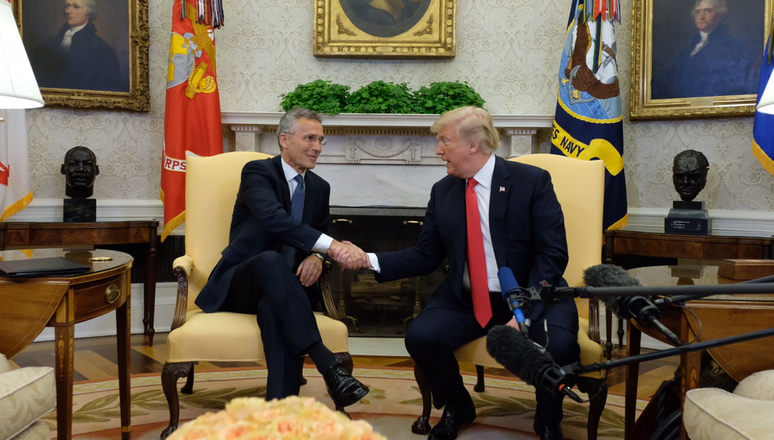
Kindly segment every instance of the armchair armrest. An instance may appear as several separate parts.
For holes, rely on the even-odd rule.
[[[177,280],[177,295],[174,315],[171,330],[173,330],[181,326],[185,323],[187,309],[188,295],[188,278],[192,272],[193,268],[193,258],[188,255],[184,255],[175,259],[173,263],[173,272]]]

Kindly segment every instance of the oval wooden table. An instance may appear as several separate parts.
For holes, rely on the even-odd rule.
[[[119,389],[122,439],[131,438],[130,415],[130,337],[131,269],[133,260],[130,255],[120,252],[105,250],[77,250],[72,251],[60,251],[58,255],[88,266],[92,269],[84,274],[69,276],[9,278],[0,276],[0,322],[3,328],[0,332],[0,351],[10,358],[22,350],[38,336],[46,326],[55,328],[56,352],[57,439],[72,439],[72,419],[74,363],[74,325],[116,310]]]
[[[692,343],[710,341],[722,338],[771,328],[774,321],[774,284],[772,284],[772,295],[717,295],[687,302],[684,309],[674,306],[663,310],[661,321],[684,342]],[[707,350],[713,358],[734,380],[739,381],[758,371],[774,368],[774,350],[770,349],[773,340],[769,337],[717,347]],[[658,266],[631,269],[627,271],[645,286],[702,285],[732,284],[736,281],[718,276],[718,266],[684,265]],[[642,415],[635,425],[634,419],[639,366],[634,364],[627,367],[626,377],[625,430],[627,439],[640,439],[643,431],[638,426],[651,424]],[[686,391],[700,386],[701,352],[681,354],[681,371],[682,381],[680,394],[683,401]],[[627,352],[629,356],[640,354],[641,332],[668,344],[672,344],[655,329],[644,327],[632,320],[628,324]]]

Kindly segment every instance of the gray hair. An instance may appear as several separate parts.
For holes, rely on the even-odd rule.
[[[281,144],[279,144],[281,134],[284,133],[291,134],[295,132],[297,128],[297,123],[299,119],[308,119],[317,121],[322,123],[322,118],[317,112],[309,109],[297,107],[292,109],[283,115],[278,125],[277,134],[278,143],[281,151]]]
[[[435,122],[431,128],[432,134],[436,134],[446,125],[459,122],[457,129],[457,134],[465,141],[480,142],[485,153],[490,154],[497,150],[500,146],[500,140],[498,131],[494,128],[493,119],[490,113],[479,107],[470,106],[454,109],[446,112]]]
[[[694,9],[703,1],[705,1],[712,4],[716,7],[716,11],[720,14],[725,15],[728,11],[727,0],[696,0],[694,5]]]

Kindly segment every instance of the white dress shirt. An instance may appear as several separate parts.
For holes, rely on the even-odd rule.
[[[281,161],[285,178],[288,184],[291,200],[297,185],[295,178],[299,173],[288,164],[287,164],[283,158]],[[322,253],[327,252],[333,241],[333,238],[323,233],[322,233],[312,248],[313,251]],[[305,172],[301,174],[305,178]]]

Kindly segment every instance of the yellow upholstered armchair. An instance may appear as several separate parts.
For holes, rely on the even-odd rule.
[[[176,259],[173,264],[178,283],[178,292],[172,330],[167,339],[169,357],[164,365],[161,377],[170,412],[170,423],[160,437],[165,438],[179,426],[178,378],[186,377],[187,381],[181,392],[189,394],[193,392],[194,365],[200,361],[249,362],[265,362],[261,336],[255,315],[224,312],[205,313],[193,303],[228,243],[231,217],[244,165],[249,161],[271,157],[265,154],[254,152],[231,152],[209,157],[188,157],[186,175],[186,220],[185,255]],[[348,329],[339,319],[331,295],[328,280],[331,265],[327,263],[320,280],[326,312],[315,314],[323,342],[335,355],[339,363],[351,373],[353,368],[352,359],[348,351]]]
[[[564,214],[569,256],[569,260],[564,276],[570,286],[583,286],[583,272],[586,268],[602,263],[603,234],[604,166],[603,161],[584,161],[551,154],[533,154],[512,159],[516,161],[540,167],[549,171],[552,177],[553,185]],[[600,343],[598,306],[596,300],[576,299],[579,312],[579,328],[578,340],[581,350],[581,364],[601,363],[606,361],[603,347]],[[607,387],[603,373],[590,373],[578,378],[577,387],[589,396],[590,402],[587,430],[589,440],[596,440],[599,421],[607,399]],[[476,365],[478,378],[474,391],[484,392],[484,367],[504,368],[487,353],[485,336],[459,348],[454,354],[458,360]],[[423,414],[412,424],[412,432],[420,434],[429,433],[429,418],[431,406],[431,394],[419,370],[414,370],[423,400]]]

